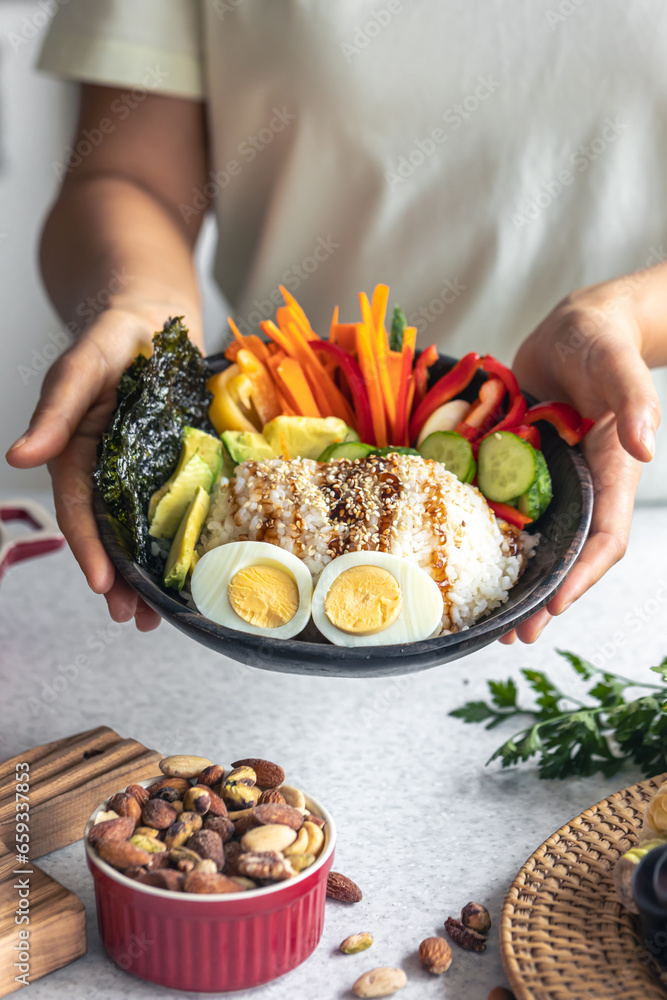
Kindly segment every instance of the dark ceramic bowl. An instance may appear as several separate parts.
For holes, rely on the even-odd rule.
[[[563,584],[582,548],[590,525],[593,502],[593,487],[588,467],[580,450],[566,445],[549,425],[540,423],[542,446],[552,477],[554,498],[546,513],[529,529],[541,533],[541,541],[525,572],[511,591],[508,601],[472,627],[459,633],[401,645],[348,648],[328,644],[324,641],[282,640],[254,636],[219,625],[188,608],[175,592],[166,590],[157,579],[136,564],[128,553],[119,524],[107,511],[99,493],[94,496],[96,518],[103,543],[117,569],[151,607],[170,623],[199,642],[233,659],[255,667],[282,672],[365,677],[403,674],[425,669],[451,661],[484,647],[515,627],[549,602]],[[454,364],[453,359],[443,356],[430,370],[430,382],[436,381]],[[212,371],[222,370],[227,363],[221,354],[208,359]],[[471,400],[475,398],[483,377],[478,375],[464,395]]]

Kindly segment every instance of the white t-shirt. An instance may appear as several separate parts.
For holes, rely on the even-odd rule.
[[[490,351],[509,364],[519,343],[568,291],[667,260],[667,4],[654,0],[454,0],[67,0],[54,18],[40,58],[40,67],[63,77],[206,99],[211,119],[212,163],[206,194],[214,197],[219,231],[215,276],[242,324],[253,328],[281,302],[276,286],[282,282],[300,300],[316,330],[326,330],[336,303],[344,320],[358,317],[357,293],[385,281],[418,330],[418,346],[436,345],[456,356],[472,349]],[[667,441],[663,432],[655,462],[645,470],[640,496],[667,500]],[[194,190],[183,216],[202,210],[203,194]],[[654,373],[667,411],[667,370]]]

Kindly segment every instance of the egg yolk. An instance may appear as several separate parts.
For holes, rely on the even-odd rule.
[[[347,633],[361,635],[370,635],[381,632],[394,623],[400,613],[402,602],[401,590],[397,579],[388,571],[378,566],[368,565],[358,565],[346,569],[337,576],[328,591],[324,603],[325,614],[333,626]]]
[[[228,595],[231,606],[238,616],[251,625],[266,628],[275,628],[287,624],[295,615],[299,606],[299,589],[293,577],[284,569],[266,564],[257,564],[244,568],[235,574],[228,585]]]

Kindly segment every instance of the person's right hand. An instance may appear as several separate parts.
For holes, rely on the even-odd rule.
[[[118,309],[110,309],[101,315],[52,367],[45,377],[40,399],[27,431],[7,452],[7,462],[17,468],[30,468],[47,463],[52,480],[58,523],[93,592],[105,595],[111,616],[117,623],[135,619],[137,628],[145,632],[156,628],[161,619],[118,574],[101,543],[92,508],[92,474],[95,468],[98,442],[106,429],[116,404],[116,387],[123,371],[136,355],[142,344],[150,345],[153,331],[149,323],[136,313]]]

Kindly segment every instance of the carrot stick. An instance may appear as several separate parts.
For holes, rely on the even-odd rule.
[[[385,320],[389,291],[389,286],[382,284],[378,284],[373,293],[371,305],[373,320],[378,335],[382,334],[386,340]]]
[[[300,363],[293,358],[285,357],[276,368],[276,372],[282,383],[282,390],[298,413],[303,416],[320,417],[321,415],[307,381]]]
[[[306,336],[306,340],[317,340],[321,339],[312,329],[304,311],[295,298],[280,284],[279,288],[284,299],[298,325]]]
[[[411,404],[409,401],[410,389],[413,384],[412,375],[412,367],[414,356],[414,349],[416,338],[416,327],[406,327],[403,334],[402,350],[399,356],[401,360],[400,382],[397,394],[397,421],[395,433],[395,444],[400,445],[409,445],[408,428]]]
[[[365,323],[357,323],[356,328],[356,345],[358,362],[367,388],[371,410],[371,416],[376,446],[381,447],[386,446],[388,442],[384,409],[375,356],[370,338],[370,332],[367,328]]]
[[[333,313],[332,320],[330,325],[329,336],[329,342],[335,344],[339,317],[339,308],[340,307],[336,306]]]
[[[387,367],[387,342],[384,328],[376,329],[374,317],[367,296],[362,292],[359,297],[362,311],[362,319],[370,335],[371,343],[375,348],[375,355],[383,408],[386,418],[386,424],[390,439],[393,435],[396,418],[396,402],[393,395]],[[386,288],[386,286],[378,286],[378,288]]]

